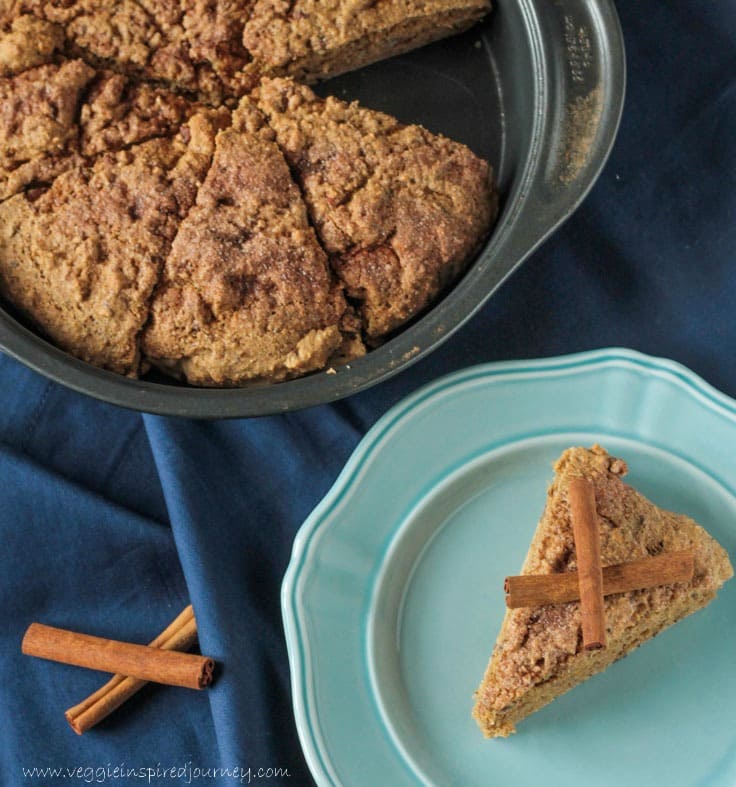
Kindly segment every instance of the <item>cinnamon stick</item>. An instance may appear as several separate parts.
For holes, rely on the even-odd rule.
[[[65,712],[65,717],[74,731],[80,735],[96,725],[146,685],[147,681],[116,673],[113,678],[81,702]],[[184,651],[189,649],[197,639],[197,627],[192,606],[188,605],[173,622],[148,645],[165,650]]]
[[[202,689],[211,683],[214,666],[213,660],[207,657],[184,653],[97,637],[56,628],[33,622],[28,628],[22,642],[22,650],[24,654],[111,673],[117,673],[142,680],[197,689]]]
[[[599,533],[594,488],[588,480],[583,478],[572,478],[568,486],[569,503],[578,567],[578,577],[582,625],[583,647],[588,650],[605,647],[606,641],[603,586]]]
[[[604,596],[679,582],[690,582],[694,572],[694,557],[691,550],[681,550],[620,564],[604,567],[602,571]],[[542,575],[526,575],[507,577],[504,584],[507,607],[512,608],[558,604],[580,600],[578,573],[571,571]]]

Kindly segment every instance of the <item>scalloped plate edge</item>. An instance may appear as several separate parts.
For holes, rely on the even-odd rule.
[[[444,376],[420,388],[390,408],[368,431],[357,446],[328,492],[301,526],[295,537],[291,558],[282,583],[281,594],[282,615],[290,667],[294,715],[301,745],[310,770],[317,783],[339,785],[340,781],[331,764],[324,739],[310,706],[315,707],[310,676],[311,657],[300,621],[301,605],[299,582],[310,555],[316,547],[321,528],[330,512],[350,491],[360,478],[362,472],[381,446],[418,408],[430,405],[433,400],[460,386],[483,380],[537,377],[574,374],[578,371],[614,366],[632,366],[644,369],[649,373],[666,377],[707,407],[718,411],[736,421],[736,401],[718,390],[682,364],[665,358],[651,356],[626,348],[613,347],[541,359],[502,361],[476,365]]]

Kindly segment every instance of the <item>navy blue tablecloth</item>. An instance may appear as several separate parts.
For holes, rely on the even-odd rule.
[[[628,95],[619,137],[604,173],[583,206],[559,232],[531,257],[469,324],[431,356],[383,384],[337,404],[269,418],[207,423],[138,415],[73,393],[0,356],[0,784],[8,785],[213,783],[192,778],[197,768],[238,767],[256,783],[309,785],[311,781],[298,744],[291,708],[287,658],[280,617],[279,590],[296,529],[329,488],[360,437],[394,402],[437,376],[482,361],[555,355],[616,344],[681,361],[730,396],[736,396],[736,12],[732,0],[646,4],[620,1],[619,8],[627,46]],[[62,712],[101,684],[99,674],[20,656],[20,639],[31,620],[134,641],[147,642],[192,599],[199,617],[201,648],[224,665],[216,685],[206,693],[150,686],[91,733],[78,738],[66,725]],[[258,769],[283,769],[282,775],[258,780]],[[135,769],[139,775],[121,779],[114,769]],[[70,769],[54,776],[47,768]]]

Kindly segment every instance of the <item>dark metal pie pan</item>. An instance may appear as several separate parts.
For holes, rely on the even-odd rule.
[[[416,122],[465,143],[492,163],[499,183],[501,210],[493,232],[462,278],[439,302],[385,344],[346,366],[283,383],[235,389],[204,389],[181,384],[154,373],[136,381],[98,369],[66,354],[29,329],[8,310],[0,309],[0,349],[33,369],[73,389],[118,405],[152,413],[201,418],[243,417],[283,412],[337,400],[373,385],[402,370],[441,344],[489,299],[506,277],[576,209],[596,180],[608,156],[618,128],[625,93],[625,60],[621,29],[611,0],[498,0],[490,16],[467,33],[324,83],[318,92],[361,101],[367,107],[384,110],[407,122]]]

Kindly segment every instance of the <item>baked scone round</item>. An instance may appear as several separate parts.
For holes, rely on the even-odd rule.
[[[174,4],[88,0],[14,0],[0,8],[0,294],[44,334],[70,354],[108,370],[134,377],[154,367],[197,386],[233,386],[282,381],[351,360],[382,341],[429,306],[460,274],[489,231],[498,207],[491,167],[463,145],[378,112],[332,98],[324,100],[282,73],[327,74],[432,38],[475,20],[487,7],[487,0],[381,0],[356,9],[348,0],[333,0],[326,6],[300,0],[286,13],[279,3],[239,0]],[[253,34],[271,17],[278,23],[262,38]]]

